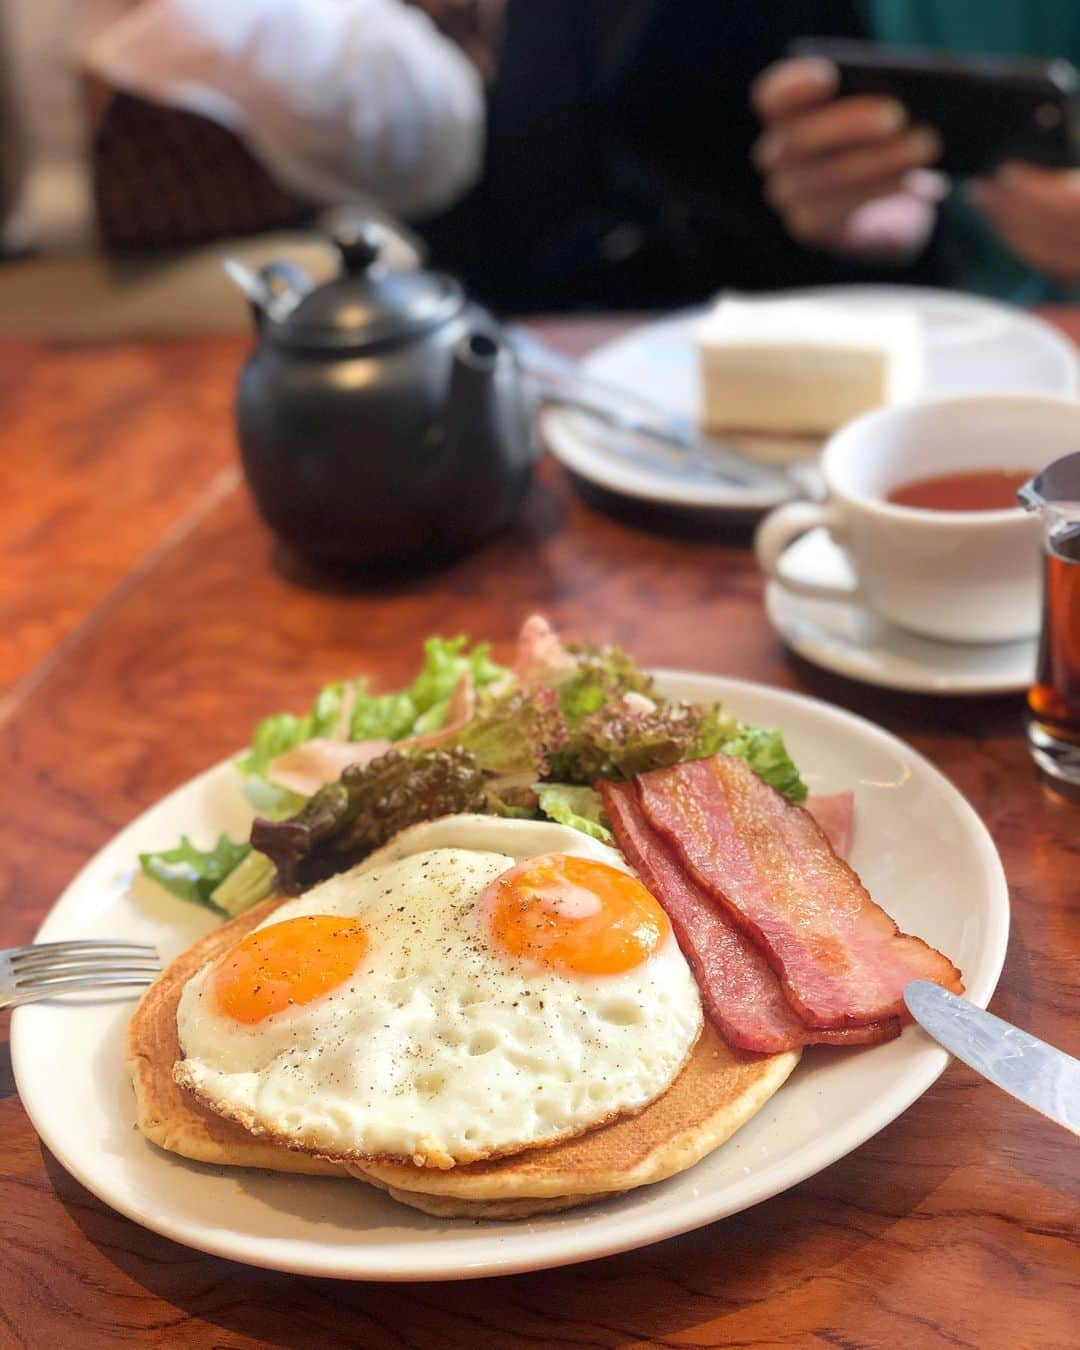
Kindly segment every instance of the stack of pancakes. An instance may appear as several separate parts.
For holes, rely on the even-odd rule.
[[[129,1028],[126,1057],[136,1095],[138,1127],[149,1141],[165,1149],[200,1162],[357,1179],[385,1190],[401,1202],[435,1216],[510,1219],[569,1208],[665,1179],[691,1166],[720,1145],[764,1105],[798,1063],[798,1052],[760,1056],[730,1048],[707,1023],[688,1063],[668,1091],[641,1111],[563,1142],[496,1159],[439,1170],[389,1158],[342,1163],[273,1142],[209,1110],[173,1081],[173,1066],[180,1057],[176,1009],[185,983],[204,965],[219,958],[275,909],[279,901],[267,901],[202,938],[167,967],[139,1004]]]

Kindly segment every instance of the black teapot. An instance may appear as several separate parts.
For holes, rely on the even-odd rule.
[[[241,372],[237,397],[237,425],[243,465],[258,509],[276,534],[299,553],[329,564],[414,563],[460,552],[511,520],[525,493],[536,454],[531,399],[513,353],[492,315],[468,301],[456,281],[438,273],[390,268],[379,260],[386,234],[371,222],[338,227],[332,234],[343,264],[340,277],[318,287],[290,264],[272,264],[247,278],[260,341]],[[242,283],[242,268],[231,272]]]

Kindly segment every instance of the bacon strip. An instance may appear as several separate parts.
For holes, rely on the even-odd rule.
[[[816,1030],[805,1026],[787,1003],[776,974],[753,944],[729,921],[711,896],[692,879],[668,843],[651,828],[641,809],[634,784],[600,783],[606,813],[621,850],[667,913],[680,946],[696,977],[706,1015],[729,1044],[754,1052],[775,1053],[817,1043],[846,1045],[880,1043],[900,1035],[896,1018],[864,1027]]]
[[[900,933],[892,919],[873,901],[851,868],[836,856],[813,817],[765,784],[743,761],[723,754],[644,774],[637,780],[644,817],[669,841],[694,878],[761,951],[780,978],[787,1001],[808,1027],[850,1027],[904,1015],[903,988],[913,979],[926,978],[956,991],[963,989],[959,972],[943,955],[918,938]]]

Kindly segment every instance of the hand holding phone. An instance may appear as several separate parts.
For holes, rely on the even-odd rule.
[[[905,107],[910,122],[934,128],[942,140],[941,170],[959,177],[987,177],[1007,161],[1018,160],[1055,168],[1069,167],[1078,162],[1073,103],[1080,87],[1077,70],[1066,60],[1040,61],[895,48],[854,40],[804,38],[789,44],[788,55],[827,61],[837,72],[835,93],[838,98],[874,96],[889,98]]]
[[[809,246],[866,257],[914,255],[932,227],[933,176],[917,172],[929,166],[963,176],[990,176],[974,189],[975,200],[1004,242],[1030,266],[1062,282],[1080,281],[1080,188],[1071,91],[1080,81],[1069,63],[1018,63],[978,58],[968,60],[897,52],[861,44],[816,41],[797,45],[804,55],[782,61],[759,76],[752,95],[764,129],[753,155],[765,178],[765,192],[793,236]]]
[[[765,180],[765,194],[795,238],[809,246],[843,253],[901,258],[919,249],[932,224],[932,210],[912,186],[912,173],[933,165],[941,152],[940,139],[932,129],[910,125],[905,107],[893,99],[874,95],[837,99],[838,71],[823,59],[786,60],[768,69],[757,80],[751,95],[764,129],[754,149],[754,159]],[[874,202],[872,214],[859,209]]]

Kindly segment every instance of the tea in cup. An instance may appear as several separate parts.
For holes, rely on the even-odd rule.
[[[1017,504],[1015,491],[1045,464],[1080,447],[1080,403],[1059,397],[1016,394],[985,394],[883,409],[861,416],[838,431],[826,445],[821,463],[828,495],[826,501],[783,504],[760,524],[755,543],[758,561],[768,576],[790,592],[865,606],[895,625],[934,639],[966,643],[996,643],[1034,637],[1039,630],[1041,607],[1040,523]],[[852,588],[802,580],[778,569],[782,553],[795,538],[821,525],[848,554],[856,580]]]

